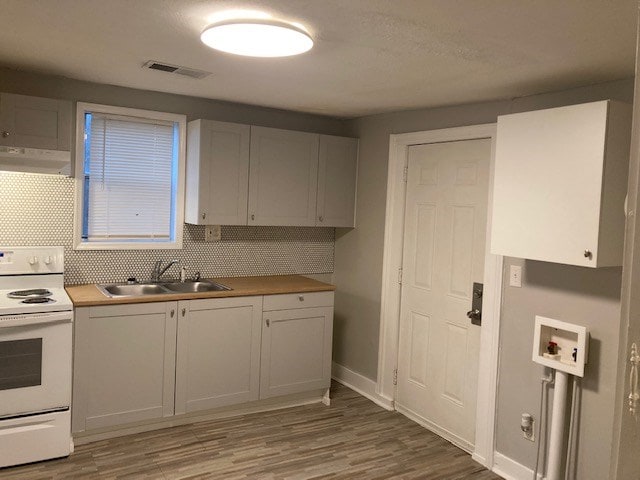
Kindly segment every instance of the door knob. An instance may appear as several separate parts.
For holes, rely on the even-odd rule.
[[[478,309],[473,309],[469,311],[466,314],[468,318],[469,318],[472,320],[479,320],[481,317],[481,311]]]

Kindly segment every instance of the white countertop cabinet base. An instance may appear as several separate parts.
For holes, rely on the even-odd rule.
[[[498,122],[495,161],[491,248],[493,254],[595,268],[621,265],[625,219],[624,203],[627,187],[628,163],[630,142],[631,106],[613,101],[602,101],[592,103],[500,116]]]
[[[331,378],[331,363],[333,310],[332,306],[264,312],[263,317],[260,397],[264,398],[295,393],[313,389],[329,388]]]
[[[220,299],[181,301],[179,307],[177,342],[176,385],[176,414],[186,413],[256,400],[259,398],[260,348],[261,332],[262,296]]]
[[[74,328],[74,373],[72,411],[72,432],[79,432],[174,415],[175,354],[176,342],[177,302],[139,304],[82,308],[76,309]]]
[[[274,409],[280,395],[289,406],[330,386],[334,293],[328,292],[218,298],[76,308],[74,327],[74,362],[72,412],[72,432],[80,438],[109,438],[121,434],[184,423],[197,415],[214,415],[221,410],[250,406],[258,411],[262,401]]]

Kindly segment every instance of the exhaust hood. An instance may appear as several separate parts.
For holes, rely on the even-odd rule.
[[[40,149],[23,147],[4,146],[0,146],[0,170],[36,173],[70,175],[71,169],[70,160],[71,156],[69,151]]]

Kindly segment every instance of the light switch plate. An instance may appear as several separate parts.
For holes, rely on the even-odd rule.
[[[513,287],[518,287],[518,288],[522,286],[522,278],[521,280],[522,272],[522,267],[515,265],[510,265],[509,285]]]

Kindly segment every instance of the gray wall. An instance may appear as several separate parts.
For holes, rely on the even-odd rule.
[[[617,356],[617,333],[619,318],[620,269],[601,269],[596,271],[540,262],[525,262],[522,289],[505,286],[503,300],[498,406],[497,451],[532,468],[536,444],[523,440],[519,427],[520,414],[526,411],[536,414],[541,368],[530,361],[534,314],[541,314],[592,326],[593,352],[590,358],[590,372],[584,381],[583,424],[580,437],[581,479],[601,479],[607,477],[613,404],[613,370]],[[633,80],[629,79],[561,92],[527,97],[506,101],[379,115],[357,119],[350,122],[351,134],[360,137],[360,159],[357,204],[357,229],[336,232],[334,281],[337,287],[334,350],[334,361],[375,380],[377,373],[378,339],[389,134],[496,122],[497,115],[610,98],[630,102],[633,96]],[[511,264],[523,264],[522,260],[506,258],[505,269]]]
[[[184,225],[184,248],[180,250],[73,251],[73,208],[75,183],[73,179],[55,176],[6,172],[0,172],[0,204],[3,210],[0,220],[0,244],[19,245],[55,244],[66,246],[66,283],[91,283],[121,281],[130,276],[147,277],[154,259],[178,259],[190,274],[198,270],[205,276],[234,276],[300,273],[313,274],[333,272],[334,230],[327,228],[274,227],[222,227],[222,242],[204,243],[204,227]],[[192,97],[118,87],[0,68],[0,91],[14,93],[186,114],[189,120],[202,118],[338,135],[345,133],[345,122],[339,119],[229,103]]]
[[[186,96],[80,81],[58,76],[44,75],[14,70],[0,67],[0,92],[5,92],[102,104],[183,114],[187,115],[188,121],[201,118],[271,127],[339,135],[345,132],[345,120],[330,117],[300,113]],[[167,75],[167,83],[171,82],[171,77]]]

